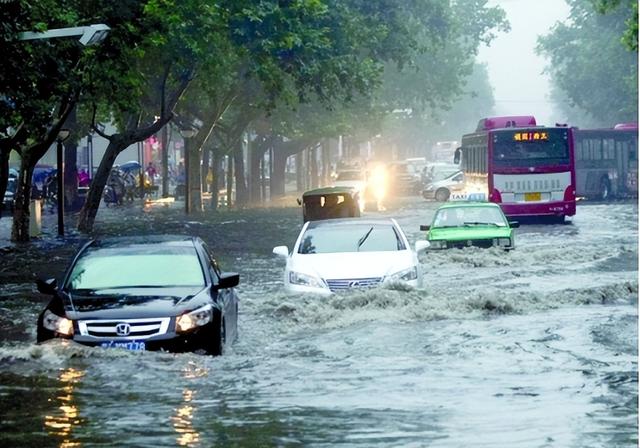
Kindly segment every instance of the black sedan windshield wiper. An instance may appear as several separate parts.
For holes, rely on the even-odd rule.
[[[358,252],[360,248],[364,243],[371,233],[373,231],[374,227],[372,226],[366,233],[367,234],[363,235],[358,241],[357,248]]]

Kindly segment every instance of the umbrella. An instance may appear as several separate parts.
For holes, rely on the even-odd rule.
[[[134,171],[140,169],[141,167],[140,163],[136,161],[129,161],[119,166],[119,169],[126,172]]]

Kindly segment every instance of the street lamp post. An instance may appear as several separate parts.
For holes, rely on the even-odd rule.
[[[67,129],[61,129],[58,134],[57,140],[57,202],[58,224],[58,236],[64,236],[64,187],[63,164],[63,143],[69,136],[71,132]]]

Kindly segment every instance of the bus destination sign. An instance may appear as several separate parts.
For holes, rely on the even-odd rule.
[[[546,141],[549,139],[548,132],[531,132],[515,132],[513,135],[513,141]]]
[[[518,142],[533,142],[543,140],[549,140],[549,132],[517,132],[513,134],[513,139]]]

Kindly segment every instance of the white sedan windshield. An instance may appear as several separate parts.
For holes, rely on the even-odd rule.
[[[304,254],[336,253],[343,252],[359,252],[392,251],[405,250],[404,244],[392,225],[376,224],[364,224],[358,225],[323,226],[308,228],[303,236],[297,253]]]

